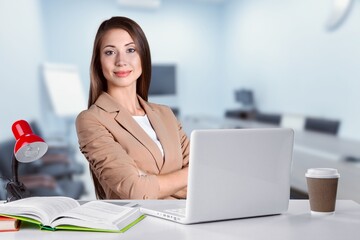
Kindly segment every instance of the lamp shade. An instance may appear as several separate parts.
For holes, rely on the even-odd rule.
[[[25,163],[34,161],[42,157],[46,153],[48,146],[42,138],[34,134],[29,124],[24,120],[19,120],[14,122],[12,126],[12,131],[16,140],[14,150],[14,154],[16,158],[19,162],[23,162]]]

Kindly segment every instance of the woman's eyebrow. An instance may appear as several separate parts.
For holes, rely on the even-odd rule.
[[[112,48],[116,48],[115,47],[114,45],[107,45],[103,47],[103,49],[108,47]]]
[[[132,44],[135,45],[135,43],[133,42],[129,42],[131,43],[125,44],[125,46],[132,45]]]
[[[103,49],[108,47],[115,48],[115,46],[113,45],[107,45],[103,47]],[[133,42],[131,42],[126,44],[123,46],[135,45],[135,43]]]

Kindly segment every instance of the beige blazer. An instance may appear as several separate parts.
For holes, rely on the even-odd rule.
[[[189,141],[180,124],[169,107],[156,104],[149,103],[138,97],[140,103],[145,111],[152,126],[155,131],[164,151],[164,159],[162,156],[160,149],[155,143],[124,108],[117,104],[113,98],[104,92],[89,109],[84,111],[79,114],[76,120],[76,126],[80,149],[88,161],[92,172],[101,185],[105,193],[107,199],[158,199],[159,185],[156,175],[169,173],[180,169],[188,165],[189,157]],[[166,198],[182,198],[186,197],[186,191],[182,191]]]

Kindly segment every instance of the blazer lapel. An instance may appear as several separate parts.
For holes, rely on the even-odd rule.
[[[115,102],[111,96],[107,93],[103,93],[96,102],[97,105],[102,108],[106,111],[111,112],[119,112],[115,116],[115,120],[145,147],[150,152],[153,157],[159,171],[160,172],[164,162],[162,155],[159,148],[155,143],[141,127],[133,118],[128,111]],[[144,108],[146,113],[149,117],[148,113],[149,109]]]
[[[157,137],[161,144],[163,148],[164,152],[164,158],[162,158],[162,164],[160,170],[161,170],[164,165],[166,161],[166,158],[171,156],[171,153],[167,152],[167,149],[171,151],[172,147],[172,146],[169,141],[168,134],[164,125],[163,121],[159,116],[159,115],[156,110],[155,110],[145,101],[142,98],[138,97],[140,103],[145,111],[152,126],[156,133]]]

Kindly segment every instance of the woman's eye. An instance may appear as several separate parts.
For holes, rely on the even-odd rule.
[[[130,48],[126,51],[129,53],[134,53],[136,51],[135,48]]]
[[[114,54],[115,52],[111,50],[107,50],[109,51],[105,51],[105,55],[108,55],[109,56]]]

